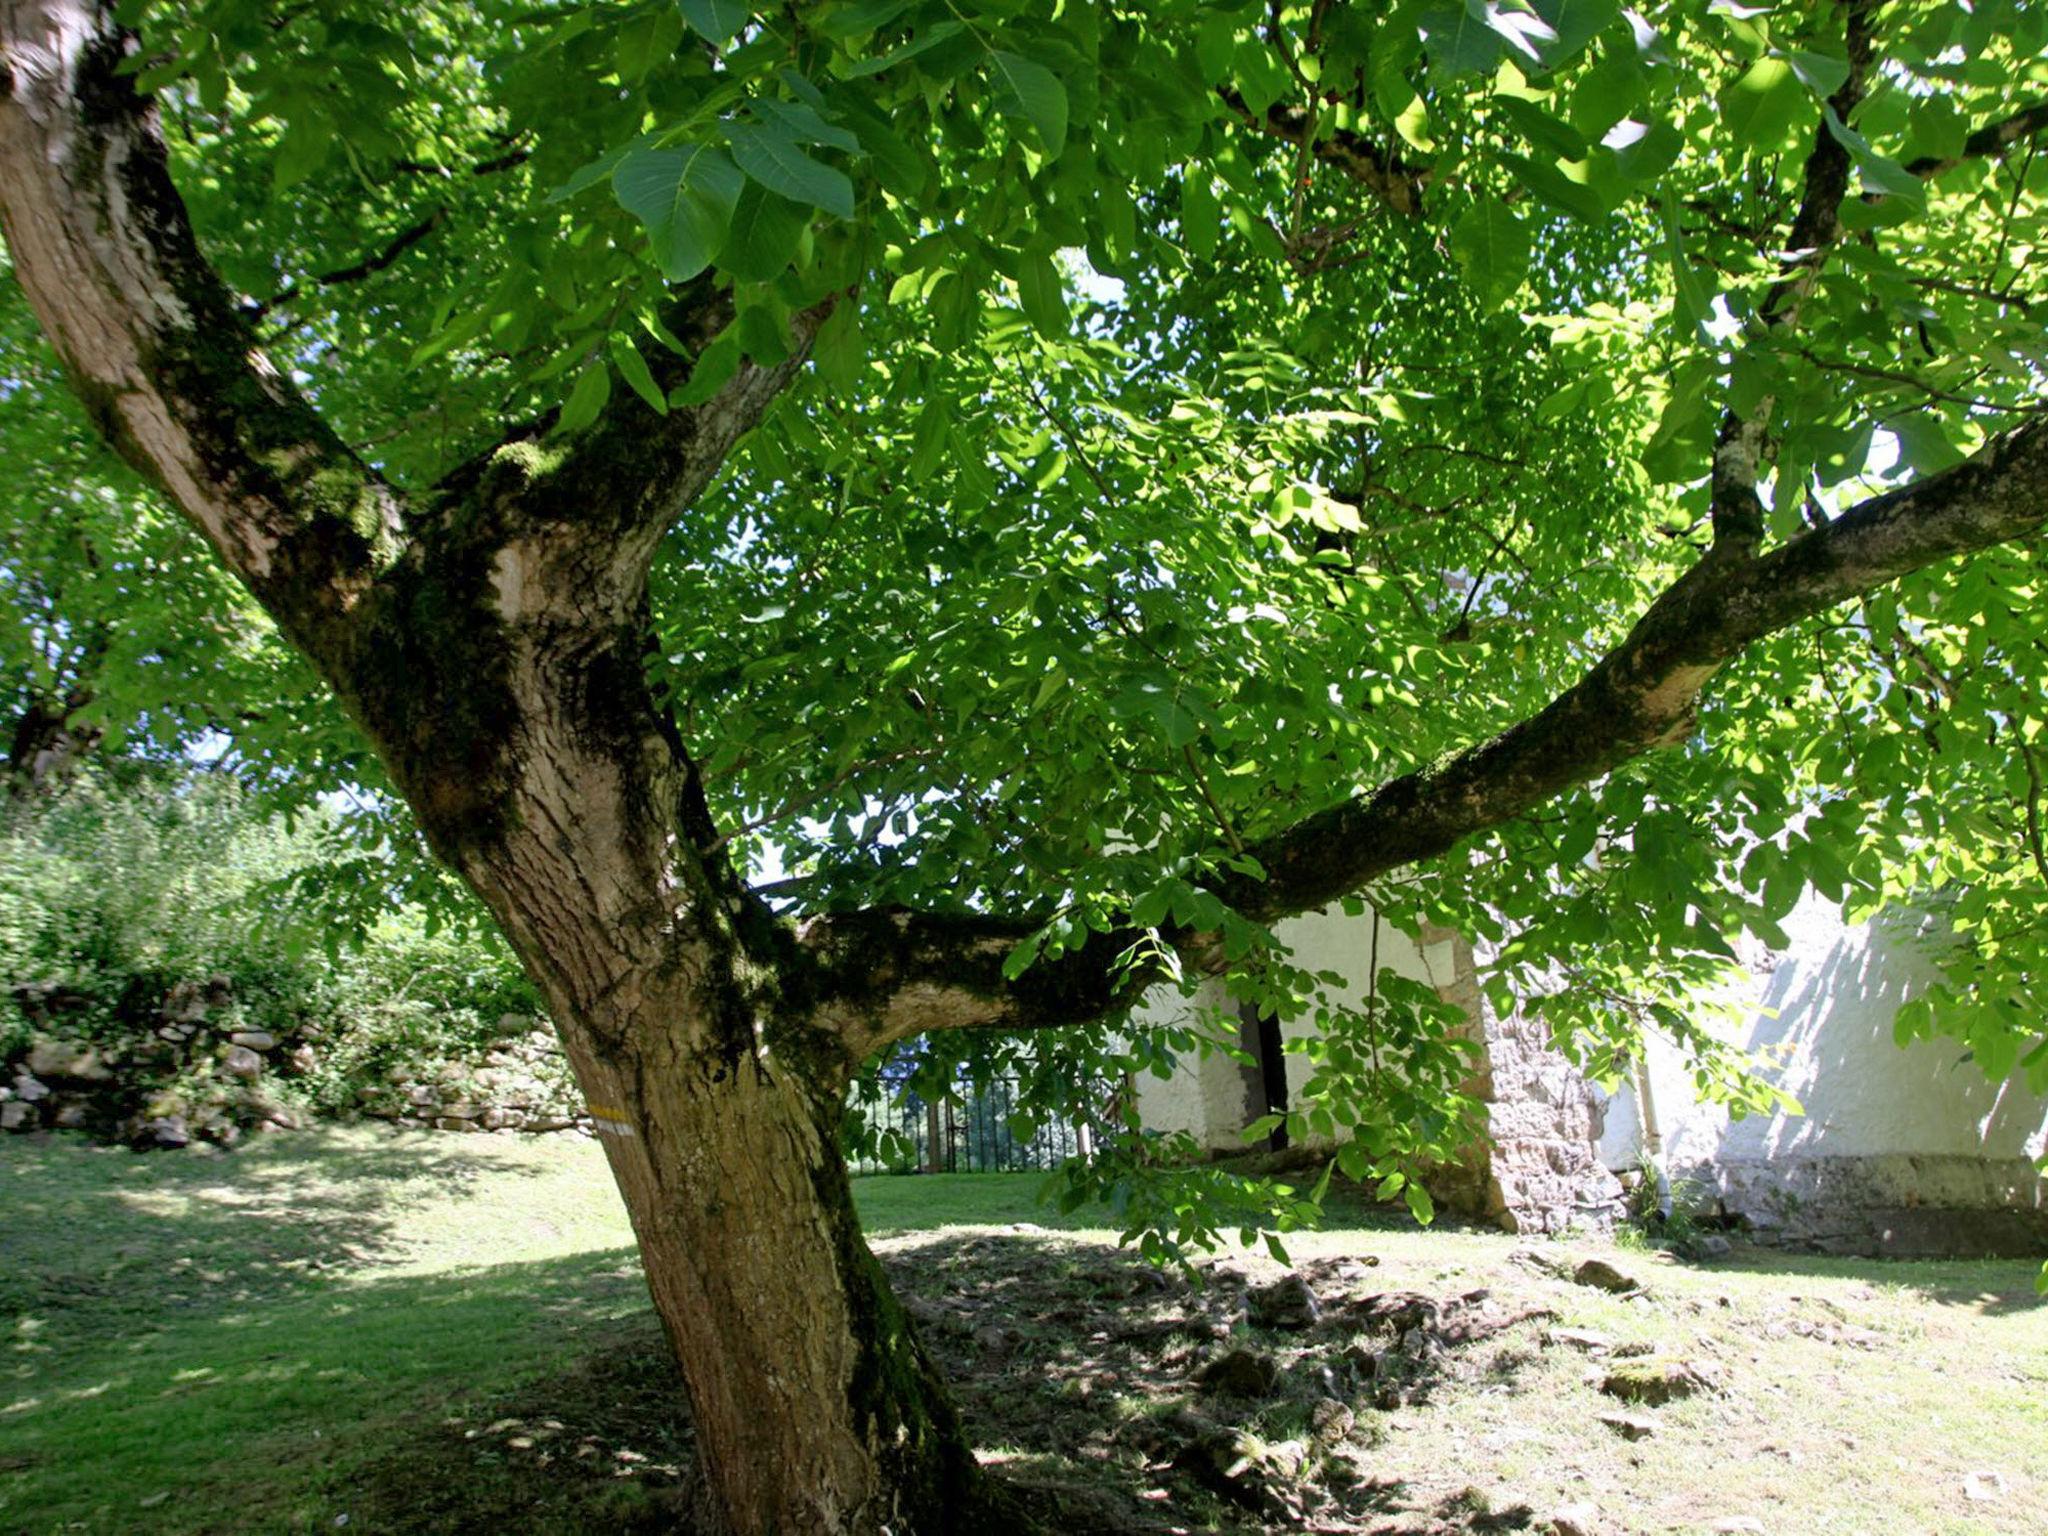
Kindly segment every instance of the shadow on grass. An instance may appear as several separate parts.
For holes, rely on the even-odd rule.
[[[633,1532],[692,1528],[692,1443],[685,1404],[631,1250],[615,1249],[445,1273],[344,1278],[293,1264],[294,1256],[386,1241],[373,1190],[392,1165],[382,1146],[347,1154],[349,1179],[312,1199],[286,1160],[236,1162],[238,1203],[193,1199],[218,1168],[157,1168],[144,1211],[124,1199],[125,1174],[104,1191],[50,1192],[9,1227],[33,1274],[8,1283],[41,1299],[15,1315],[0,1402],[0,1531],[182,1534],[311,1531],[385,1532]],[[1342,1351],[1360,1335],[1340,1325],[1308,1335],[1260,1334],[1241,1323],[1241,1282],[1222,1267],[1202,1289],[1099,1244],[1038,1230],[1012,1233],[932,1233],[883,1243],[884,1260],[952,1383],[980,1453],[1067,1529],[1112,1532],[1292,1530],[1307,1513],[1365,1532],[1406,1517],[1408,1489],[1373,1478],[1363,1452],[1327,1446],[1267,1487],[1218,1491],[1178,1455],[1193,1426],[1225,1425],[1268,1445],[1309,1444],[1317,1399],[1362,1390]],[[1211,1352],[1241,1344],[1268,1352],[1284,1369],[1274,1392],[1251,1400],[1204,1397],[1190,1377]],[[93,1235],[40,1227],[39,1217],[83,1210],[113,1244],[161,1245],[93,1290],[61,1297],[62,1277],[84,1275]],[[167,1254],[212,1253],[214,1267],[166,1265]],[[274,1186],[297,1190],[293,1203],[272,1204]],[[1345,1287],[1325,1275],[1318,1286],[1340,1301]],[[1473,1518],[1445,1529],[1493,1529]]]
[[[350,1142],[283,1135],[230,1154],[143,1154],[48,1134],[7,1143],[8,1208],[0,1234],[0,1319],[30,1319],[76,1340],[108,1328],[128,1337],[178,1319],[226,1318],[267,1297],[341,1281],[350,1269],[390,1257],[397,1246],[393,1203],[401,1185],[412,1200],[446,1198],[481,1180],[532,1172],[534,1165],[503,1150],[422,1136]]]
[[[38,1358],[31,1330],[0,1408],[0,1529],[181,1532],[329,1529],[342,1514],[356,1531],[636,1529],[634,1511],[661,1520],[660,1491],[681,1484],[688,1433],[674,1374],[648,1309],[635,1255],[616,1251],[429,1277],[393,1276],[354,1286],[320,1284],[190,1316],[162,1313],[127,1337],[108,1334]],[[548,1421],[509,1423],[495,1405],[529,1381],[547,1379]]]
[[[1796,1252],[1739,1242],[1724,1259],[1697,1262],[1671,1251],[1671,1258],[1700,1274],[1723,1272],[1765,1276],[1784,1282],[1789,1293],[1800,1279],[1856,1280],[1884,1292],[1903,1293],[1935,1305],[1963,1309],[1988,1317],[2048,1309],[2048,1295],[2041,1294],[2035,1282],[2048,1253],[2032,1258],[1899,1258],[1879,1256],[1843,1256]]]

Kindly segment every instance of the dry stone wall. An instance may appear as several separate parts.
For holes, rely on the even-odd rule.
[[[31,1025],[27,1039],[0,1062],[0,1133],[78,1130],[143,1149],[180,1147],[197,1142],[231,1147],[246,1135],[300,1126],[312,1118],[314,1104],[400,1124],[456,1132],[590,1132],[590,1126],[558,1043],[544,1019],[508,1014],[499,1021],[495,1038],[476,1058],[409,1061],[356,1088],[350,1104],[333,1104],[332,1085],[359,1042],[334,1037],[319,1023],[303,1024],[285,1036],[245,1025],[228,977],[173,985],[153,1017],[115,1042],[85,1038],[82,1001],[46,988],[16,987],[14,999]]]

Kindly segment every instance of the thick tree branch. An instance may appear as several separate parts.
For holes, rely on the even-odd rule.
[[[1767,291],[1752,323],[1766,333],[1796,328],[1802,306],[1840,234],[1840,210],[1848,188],[1852,157],[1826,121],[1819,126],[1804,166],[1802,199],[1786,241],[1787,255],[1780,275]],[[1745,555],[1754,554],[1765,534],[1765,514],[1757,487],[1774,401],[1766,398],[1745,414],[1728,411],[1717,432],[1709,486],[1711,528],[1717,545]],[[1875,57],[1873,23],[1879,0],[1848,0],[1846,26],[1847,72],[1826,105],[1836,122],[1846,125],[1863,99]]]
[[[1652,603],[1625,638],[1580,680],[1540,711],[1498,735],[1250,845],[1267,878],[1225,875],[1210,888],[1243,915],[1266,922],[1321,908],[1397,870],[1438,855],[1656,747],[1680,743],[1692,728],[1700,692],[1717,671],[1754,642],[1934,563],[2038,533],[2048,522],[2048,422],[2036,420],[1991,443],[1963,464],[1866,502],[1752,560],[1708,554]],[[1001,983],[1001,958],[1033,923],[892,913],[823,918],[805,932],[837,1007],[857,1020],[871,1046],[930,1029],[1080,1022],[1132,999],[1162,967],[1114,968],[1145,936],[1137,931],[1101,936],[1038,979],[1036,967],[1014,986]],[[1161,935],[1195,969],[1220,969],[1215,935],[1179,930]],[[865,977],[841,958],[856,948],[881,962]]]
[[[0,223],[25,292],[100,428],[126,458],[163,486],[297,642],[317,656],[338,654],[356,601],[398,548],[399,505],[397,496],[338,440],[256,345],[253,333],[198,250],[182,203],[170,179],[157,110],[115,71],[132,45],[106,7],[87,0],[0,0]]]
[[[1263,115],[1254,112],[1244,98],[1230,86],[1221,86],[1217,93],[1249,127],[1309,150],[1315,159],[1358,182],[1394,212],[1410,217],[1421,215],[1426,173],[1407,164],[1355,132],[1336,128],[1317,136],[1315,116],[1298,104],[1274,103]]]
[[[839,300],[835,293],[791,318],[787,357],[771,365],[744,360],[724,386],[707,401],[658,413],[627,388],[617,387],[602,418],[566,441],[548,441],[556,412],[512,430],[500,444],[452,471],[436,488],[441,517],[476,522],[480,508],[507,539],[534,530],[570,530],[579,538],[595,534],[616,541],[613,569],[637,595],[662,535],[716,474],[737,441],[758,423],[807,358],[811,344]],[[689,356],[651,350],[647,360],[654,384],[665,394],[687,380],[697,359],[733,318],[730,293],[716,289],[707,278],[678,294],[664,320]]]
[[[1939,175],[1970,159],[2002,156],[2009,148],[2048,130],[2048,102],[2037,102],[2006,117],[1979,128],[1967,136],[1959,154],[1951,157],[1924,156],[1907,163],[1904,169],[1924,180]]]

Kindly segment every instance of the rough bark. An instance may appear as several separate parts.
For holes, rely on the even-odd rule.
[[[943,1529],[979,1492],[978,1474],[931,1367],[862,1243],[837,1144],[837,1114],[854,1047],[824,1027],[778,966],[797,952],[720,857],[689,757],[646,688],[647,570],[663,527],[704,485],[792,373],[824,306],[796,322],[796,357],[776,369],[746,367],[710,402],[660,418],[634,402],[567,447],[526,428],[410,505],[340,443],[262,353],[200,252],[170,178],[155,112],[114,71],[131,42],[91,0],[0,0],[0,217],[23,287],[105,434],[163,487],[328,679],[368,736],[435,849],[485,901],[548,999],[640,1239],[650,1290],[683,1367],[714,1510],[737,1533],[857,1533]],[[721,300],[700,292],[690,335],[717,329]]]
[[[80,690],[61,699],[31,698],[17,719],[10,735],[4,768],[0,770],[7,793],[17,799],[28,799],[52,790],[69,779],[98,746],[105,733],[100,727],[78,723],[73,716],[91,702],[91,695]]]

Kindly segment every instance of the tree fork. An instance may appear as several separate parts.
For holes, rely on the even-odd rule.
[[[787,970],[804,970],[793,942],[763,955],[758,911],[709,844],[690,762],[646,690],[645,578],[658,536],[790,378],[828,304],[797,318],[791,359],[773,368],[745,367],[713,400],[665,419],[608,420],[566,450],[518,433],[455,486],[412,508],[341,443],[264,355],[198,248],[169,175],[155,109],[114,72],[133,43],[91,0],[0,0],[0,217],[25,290],[103,432],[162,487],[329,680],[376,747],[433,845],[487,904],[547,998],[640,1239],[650,1291],[683,1370],[717,1517],[741,1536],[861,1536],[951,1529],[986,1491],[936,1374],[861,1238],[838,1140],[838,1098],[859,1044],[783,1001]]]

